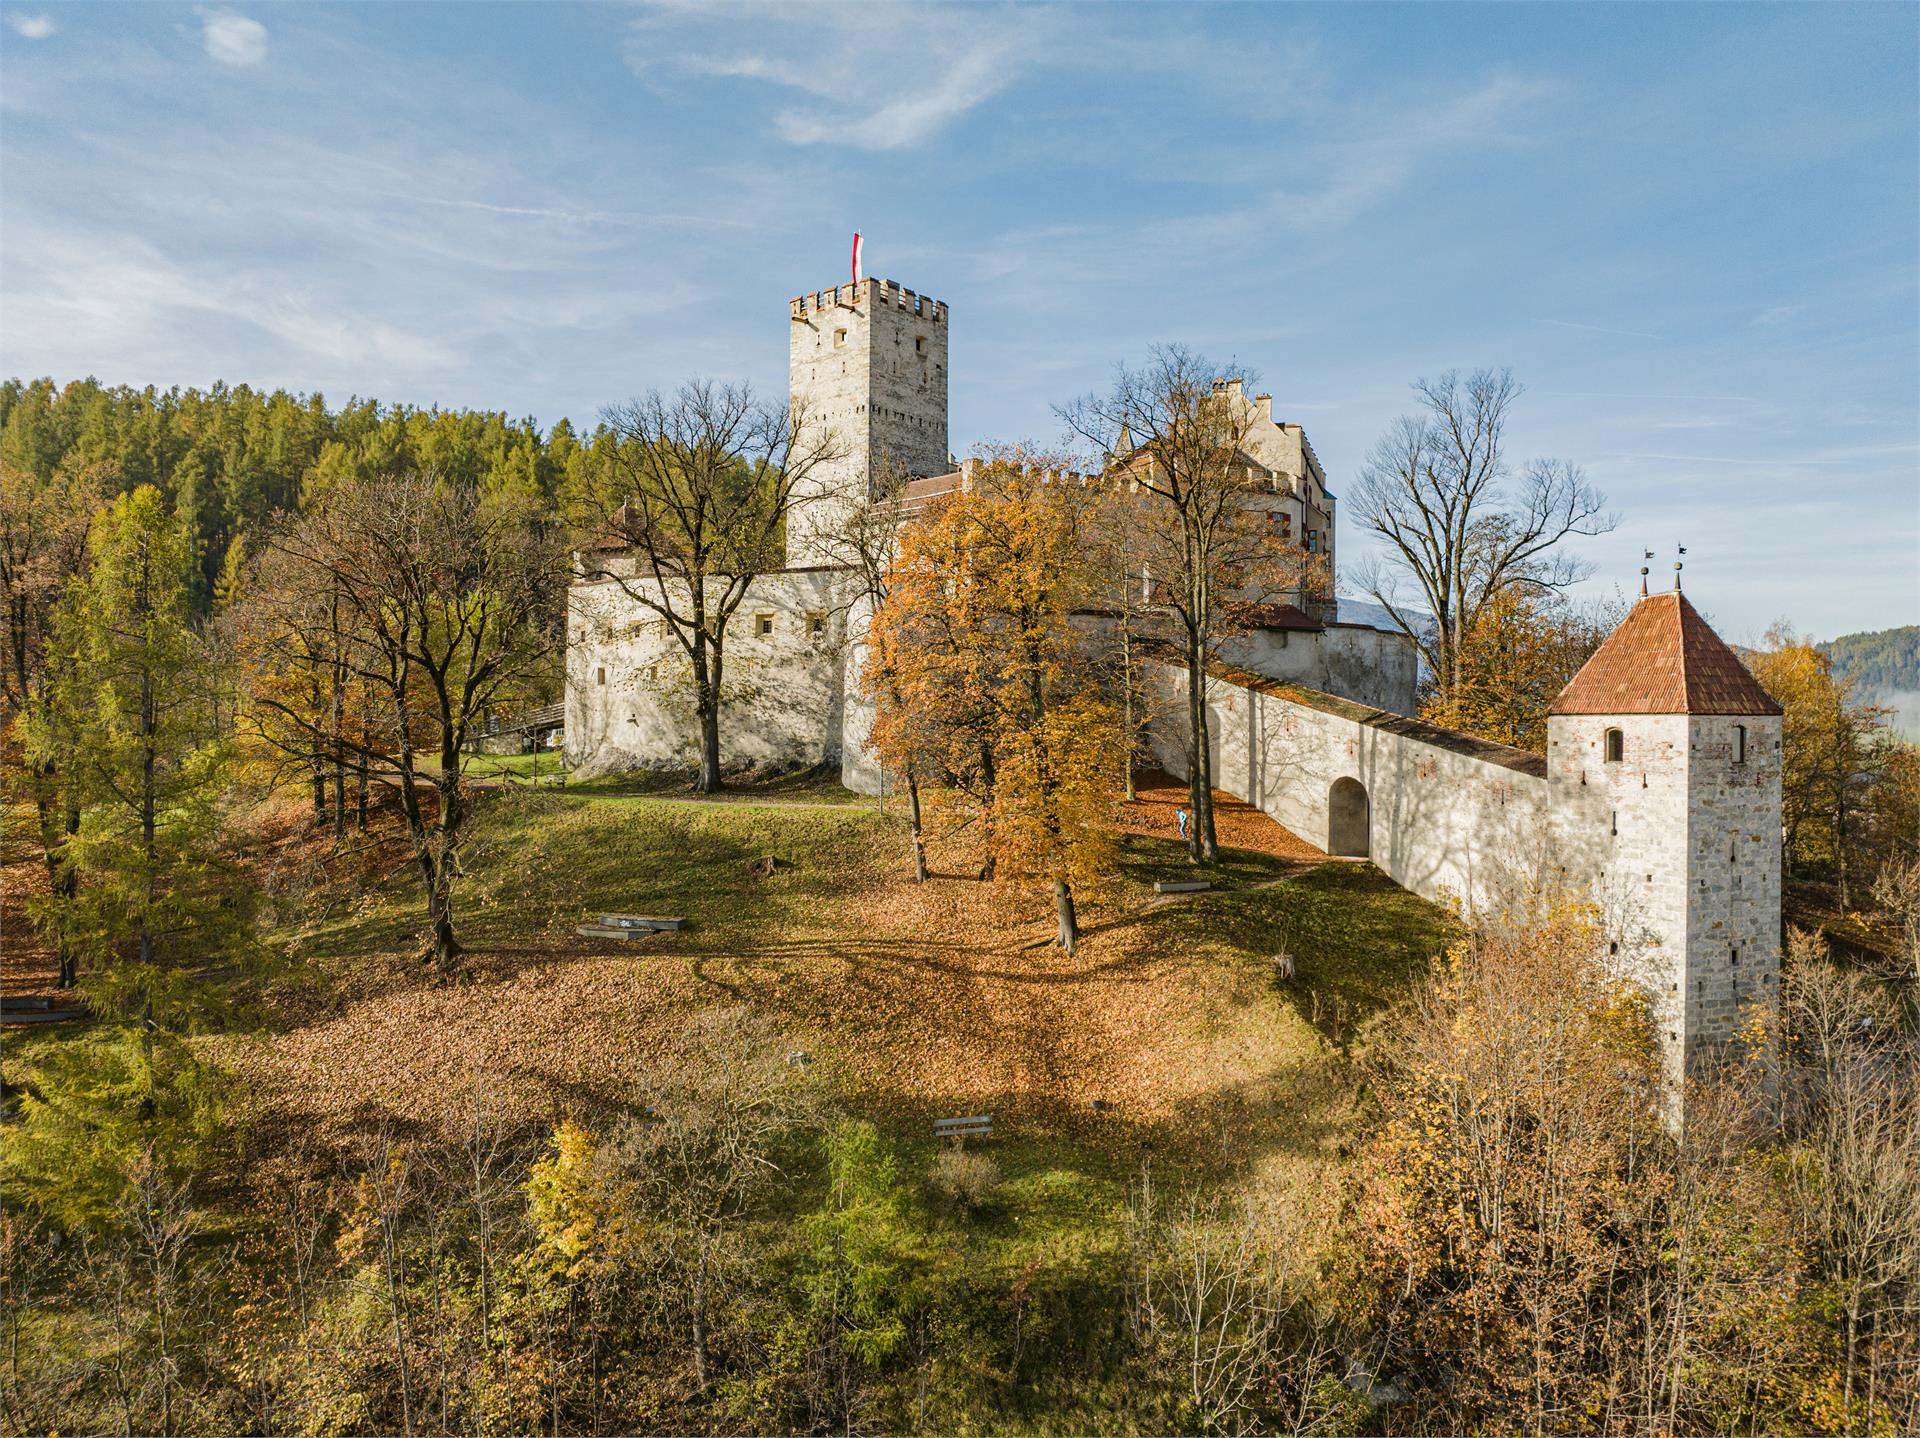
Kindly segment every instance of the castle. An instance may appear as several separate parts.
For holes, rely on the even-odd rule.
[[[1208,729],[1216,783],[1335,856],[1367,857],[1403,887],[1430,898],[1488,907],[1530,883],[1566,881],[1598,902],[1613,955],[1651,993],[1673,1071],[1732,1036],[1739,1008],[1777,985],[1780,924],[1781,712],[1677,589],[1644,598],[1550,707],[1546,758],[1414,720],[1414,647],[1404,635],[1340,620],[1332,605],[1268,605],[1263,622],[1232,641],[1209,680]],[[854,575],[834,550],[849,510],[872,502],[874,477],[885,459],[905,468],[910,509],[970,484],[972,471],[948,450],[949,306],[888,281],[864,279],[789,301],[789,366],[793,405],[834,432],[837,455],[796,487],[785,568],[754,578],[730,635],[722,722],[723,764],[776,768],[836,766],[847,788],[878,794],[885,779],[864,744],[872,717],[859,688],[867,614]],[[683,655],[666,625],[619,586],[642,575],[637,557],[614,544],[580,554],[570,595],[565,708],[566,755],[577,772],[691,766],[698,739]],[[1333,561],[1336,499],[1300,424],[1272,419],[1271,399],[1222,380],[1222,398],[1247,416],[1245,453],[1257,479],[1248,497],[1276,530]],[[1187,740],[1182,670],[1149,662],[1149,743],[1163,768],[1184,777]]]

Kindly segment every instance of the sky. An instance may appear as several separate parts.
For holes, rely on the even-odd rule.
[[[1920,622],[1920,6],[1198,5],[68,5],[0,3],[0,375],[204,387],[215,380],[592,423],[601,407],[699,374],[785,395],[787,299],[845,278],[851,232],[866,235],[866,270],[950,303],[952,447],[1061,437],[1055,409],[1170,340],[1257,375],[1278,416],[1301,421],[1341,496],[1422,375],[1508,365],[1527,388],[1509,426],[1510,455],[1573,460],[1609,497],[1619,528],[1580,547],[1596,571],[1584,594],[1632,593],[1646,548],[1662,585],[1682,544],[1687,591],[1729,639],[1750,643],[1781,618],[1815,637]],[[1341,566],[1356,574],[1369,548],[1349,516],[1338,531]]]

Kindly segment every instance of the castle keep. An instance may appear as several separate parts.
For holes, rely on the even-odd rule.
[[[1333,605],[1269,605],[1262,623],[1234,641],[1211,677],[1207,719],[1215,782],[1334,856],[1367,857],[1408,890],[1475,908],[1497,906],[1529,885],[1566,883],[1598,903],[1615,962],[1651,993],[1673,1071],[1733,1036],[1740,1006],[1777,985],[1780,923],[1781,712],[1677,588],[1642,600],[1550,707],[1546,758],[1415,721],[1413,645],[1402,635],[1339,620]],[[885,780],[863,744],[872,720],[858,685],[868,612],[832,541],[853,508],[871,503],[883,464],[906,470],[909,512],[969,483],[971,471],[948,452],[949,306],[888,281],[864,279],[788,302],[790,386],[794,409],[835,436],[837,457],[811,474],[788,521],[787,566],[754,579],[729,635],[722,724],[723,764],[767,768],[835,766],[849,789],[877,794]],[[566,755],[577,772],[693,767],[698,739],[683,655],[665,624],[624,592],[611,576],[644,577],[636,556],[612,543],[580,553],[570,597],[565,710]],[[1256,482],[1248,500],[1277,532],[1333,560],[1337,502],[1301,425],[1273,418],[1270,398],[1221,380],[1221,399],[1251,418],[1244,450]],[[1182,670],[1149,663],[1149,743],[1163,768],[1184,777],[1187,715]]]

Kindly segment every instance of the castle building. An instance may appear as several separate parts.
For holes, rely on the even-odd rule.
[[[1674,1073],[1734,1036],[1741,1008],[1777,987],[1780,926],[1781,712],[1677,588],[1642,600],[1550,707],[1546,757],[1435,727],[1412,718],[1416,667],[1410,640],[1309,604],[1270,606],[1262,622],[1227,646],[1209,681],[1208,732],[1216,783],[1333,855],[1369,858],[1397,883],[1428,898],[1493,909],[1541,886],[1565,885],[1597,902],[1616,964],[1650,992]],[[883,467],[909,476],[899,506],[909,514],[972,481],[948,451],[949,306],[888,281],[866,279],[789,301],[790,384],[794,411],[834,435],[836,458],[812,474],[789,519],[786,567],[754,577],[728,639],[721,728],[723,765],[778,769],[834,765],[849,789],[875,794],[885,781],[863,742],[872,722],[859,685],[867,613],[854,572],[834,550],[846,515],[871,502]],[[671,631],[621,585],[652,582],[635,554],[614,543],[580,551],[570,595],[565,710],[565,751],[577,773],[692,767],[699,743],[685,659]],[[1272,418],[1271,398],[1222,379],[1216,392],[1246,420],[1241,448],[1251,483],[1247,501],[1275,530],[1332,560],[1337,504],[1301,425]],[[1147,663],[1148,741],[1163,768],[1184,776],[1187,744],[1184,670]]]
[[[794,414],[832,436],[834,456],[799,481],[788,518],[786,567],[756,577],[729,633],[721,731],[723,766],[780,769],[837,765],[848,788],[877,793],[883,778],[863,748],[871,720],[860,694],[861,637],[868,617],[836,541],[851,510],[874,501],[878,479],[889,469],[908,477],[900,507],[908,513],[970,483],[971,467],[949,453],[949,306],[891,281],[869,278],[798,296],[787,303],[790,401]],[[578,553],[570,595],[564,739],[569,760],[580,773],[692,766],[698,740],[683,653],[665,621],[634,599],[628,588],[652,581],[638,555],[612,541]],[[1400,712],[1412,711],[1417,661],[1407,638],[1366,624],[1342,623],[1332,609],[1276,604],[1229,649],[1237,664]],[[1335,508],[1324,471],[1299,423],[1273,420],[1270,395],[1245,396],[1238,380],[1222,380],[1220,394],[1244,420],[1243,458],[1254,481],[1248,501],[1280,535],[1333,560]]]

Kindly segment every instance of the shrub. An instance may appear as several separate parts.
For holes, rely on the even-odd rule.
[[[988,1155],[957,1148],[946,1148],[937,1155],[931,1167],[929,1180],[932,1191],[940,1202],[955,1211],[963,1214],[975,1212],[990,1202],[998,1185],[1000,1176],[997,1164]]]

